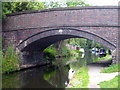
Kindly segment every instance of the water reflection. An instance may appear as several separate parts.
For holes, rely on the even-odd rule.
[[[57,63],[58,65],[56,67],[54,71],[49,71],[48,69],[48,72],[52,72],[55,74],[52,75],[48,78],[49,77],[45,78],[52,86],[53,86],[57,88],[64,88],[65,87],[65,83],[68,79],[68,73],[65,73],[69,71],[69,66],[65,66],[60,58],[59,60],[58,58]],[[47,75],[45,74],[50,75],[50,73],[46,74],[48,73],[46,73],[43,75]]]
[[[62,58],[58,58],[54,63],[53,61],[54,65],[42,66],[44,67],[35,68],[23,71],[8,75],[3,75],[3,88],[64,88],[69,84],[69,80],[73,78],[74,74],[80,67],[85,66],[89,63],[93,61],[92,60],[97,58],[99,57],[94,54],[89,53],[91,52],[85,52],[84,58],[83,56],[82,59],[80,55],[80,57],[74,57]]]

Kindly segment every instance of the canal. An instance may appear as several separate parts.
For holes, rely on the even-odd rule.
[[[80,70],[78,69],[82,67],[87,67],[88,64],[92,63],[93,60],[98,58],[98,55],[94,54],[90,52],[85,52],[85,54],[82,54],[82,55],[78,57],[75,57],[71,56],[73,57],[62,58],[58,58],[54,61],[52,65],[48,65],[35,68],[29,69],[23,71],[12,73],[8,75],[3,75],[2,80],[2,87],[5,88],[64,88],[68,86],[70,79],[72,79],[73,76],[76,71],[76,70]]]

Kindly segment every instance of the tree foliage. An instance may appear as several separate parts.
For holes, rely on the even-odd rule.
[[[58,2],[50,2],[49,4],[49,8],[58,8],[63,6]]]
[[[84,2],[80,0],[72,1],[62,2],[62,3],[58,1],[54,1],[53,3],[53,1],[48,3],[46,2],[38,2],[34,0],[30,1],[32,0],[28,0],[24,2],[20,2],[21,0],[20,1],[16,0],[12,0],[9,2],[2,2],[2,18],[5,19],[6,18],[6,14],[7,14],[23,11],[37,10],[40,9],[51,8],[66,7],[70,7],[83,6],[87,6],[90,4],[87,4]]]
[[[5,19],[6,18],[6,14],[8,14],[22,11],[26,11],[33,10],[44,9],[45,8],[44,3],[45,2],[2,2],[2,18]]]
[[[84,6],[88,6],[90,5],[85,2],[81,0],[71,0],[69,1],[64,2],[54,1],[56,2],[51,1],[48,5],[49,7],[47,8],[52,8],[65,7],[71,7]]]
[[[71,7],[82,6],[89,6],[89,4],[87,4],[84,2],[80,0],[81,1],[70,1],[66,2],[67,7]]]
[[[66,42],[73,45],[80,46],[82,48],[91,49],[95,47],[98,48],[102,48],[100,47],[105,48],[103,46],[98,43],[88,39],[80,38],[73,38],[65,40]]]

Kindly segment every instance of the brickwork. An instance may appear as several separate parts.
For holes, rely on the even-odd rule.
[[[6,22],[3,22],[3,31],[4,43],[4,47],[7,47],[10,43],[14,45],[14,47],[18,49],[18,51],[37,50],[42,50],[51,44],[63,39],[81,37],[96,41],[97,42],[108,48],[113,50],[115,49],[117,45],[118,21],[118,7],[112,6],[106,6],[102,7],[98,6],[99,7],[93,6],[89,6],[91,7],[80,7],[64,8],[50,9],[31,11],[23,12],[11,14],[8,15],[8,20],[7,18]],[[33,47],[32,49],[30,48]]]

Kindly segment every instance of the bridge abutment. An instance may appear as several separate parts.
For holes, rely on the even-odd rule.
[[[118,62],[118,49],[115,49],[112,53],[112,64],[117,64]]]
[[[116,56],[112,56],[112,64],[114,64],[118,63],[116,59],[118,58]]]
[[[44,65],[45,63],[45,61],[43,59],[43,52],[41,51],[25,51],[21,52],[21,62],[20,60],[21,64],[21,66],[20,64],[21,68],[26,68],[33,67],[41,65]]]

